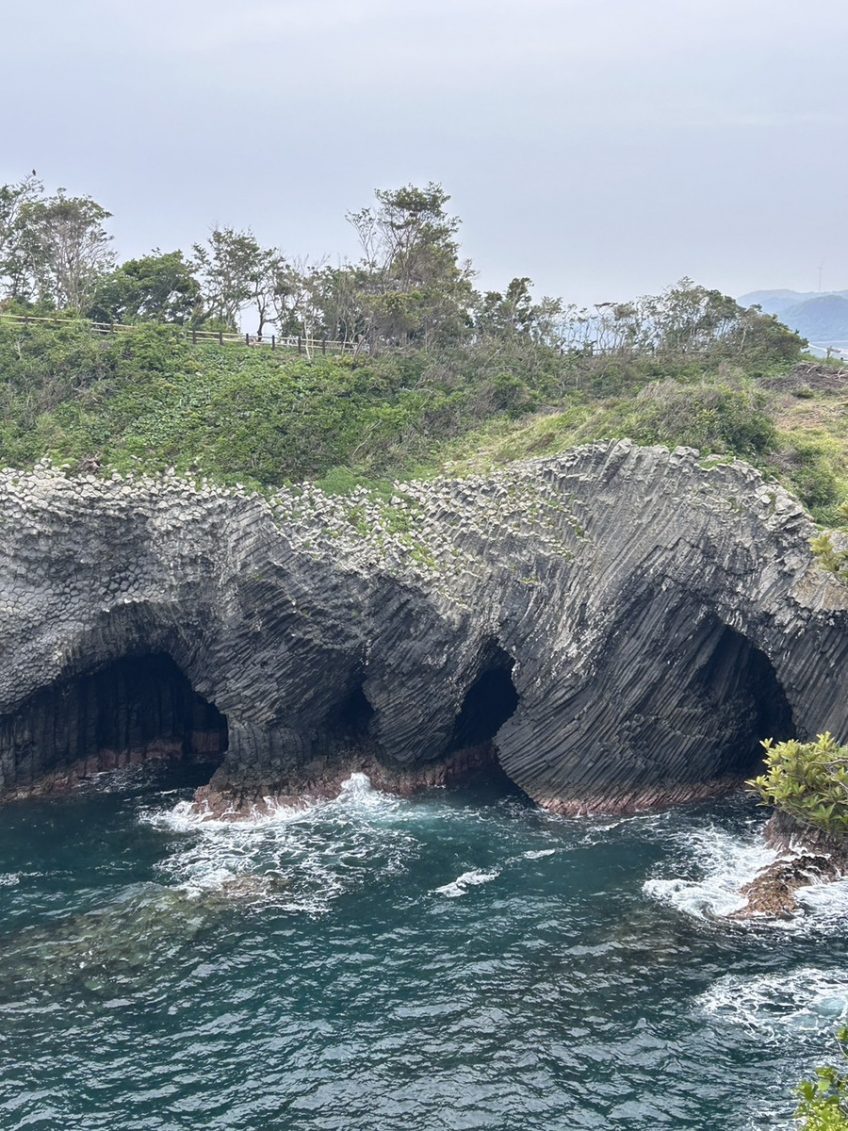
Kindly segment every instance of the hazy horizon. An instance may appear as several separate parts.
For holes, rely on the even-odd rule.
[[[50,0],[38,9],[9,11],[0,51],[4,120],[0,181],[15,180],[35,168],[49,186],[92,195],[115,215],[111,225],[120,257],[192,245],[216,223],[247,227],[293,256],[352,255],[357,249],[344,212],[369,203],[374,188],[439,180],[452,195],[451,209],[462,218],[461,244],[479,272],[479,286],[501,288],[513,275],[529,275],[540,292],[588,303],[657,291],[685,275],[734,295],[764,289],[819,290],[848,289],[842,180],[848,159],[838,140],[847,117],[841,54],[848,30],[848,5],[816,0],[802,12],[785,0],[599,0],[530,0],[522,5],[474,0],[404,4],[402,16],[388,0],[244,1],[237,14],[221,0],[185,0],[180,6],[152,0],[142,10],[89,0],[70,6]]]

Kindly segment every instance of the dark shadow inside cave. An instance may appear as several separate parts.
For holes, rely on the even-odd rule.
[[[754,773],[762,760],[763,752],[761,741],[770,737],[778,741],[790,738],[795,734],[791,708],[773,667],[767,656],[736,630],[721,625],[715,646],[700,675],[708,700],[715,703],[715,775],[744,777]]]
[[[513,660],[499,645],[492,645],[487,649],[479,672],[467,691],[455,722],[448,750],[453,751],[490,744],[501,727],[514,713],[518,705],[519,697],[512,678]]]
[[[13,716],[0,720],[0,750],[14,763],[14,781],[6,784],[27,785],[47,775],[77,766],[77,772],[89,772],[153,760],[220,764],[228,743],[227,720],[214,705],[195,692],[186,676],[167,653],[125,656],[96,671],[64,681],[37,693]]]
[[[329,720],[329,729],[336,738],[353,743],[360,742],[367,737],[375,711],[365,694],[361,681],[348,692],[335,709]]]

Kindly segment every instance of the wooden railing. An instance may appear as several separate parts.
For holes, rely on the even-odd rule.
[[[364,343],[358,342],[324,339],[306,335],[256,335],[188,328],[174,325],[174,329],[193,344],[212,343],[220,345],[238,345],[292,351],[310,357],[321,354],[355,354],[363,351]],[[84,325],[93,335],[117,335],[140,330],[151,323],[128,324],[96,322],[85,319],[71,319],[67,317],[23,315],[0,312],[0,322],[9,322],[23,326],[32,325],[46,325],[55,327]]]

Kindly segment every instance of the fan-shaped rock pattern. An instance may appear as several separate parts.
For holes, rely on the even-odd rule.
[[[707,467],[692,450],[644,449],[625,441],[580,449],[558,459],[520,463],[487,478],[400,485],[389,503],[360,493],[339,500],[309,487],[265,496],[192,484],[178,478],[70,478],[49,467],[0,474],[0,793],[23,793],[107,749],[112,764],[156,743],[137,719],[155,702],[166,746],[223,758],[212,787],[247,798],[327,779],[342,767],[368,761],[387,782],[436,781],[493,746],[508,777],[539,802],[566,811],[629,806],[692,797],[747,774],[756,760],[758,738],[829,729],[847,735],[848,589],[817,567],[808,549],[813,527],[796,501],[741,462]],[[162,687],[171,662],[188,680],[188,691]],[[119,672],[130,661],[148,673],[137,684]]]

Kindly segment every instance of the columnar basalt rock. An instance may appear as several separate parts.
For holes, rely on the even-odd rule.
[[[129,658],[170,657],[195,692],[226,719],[228,746],[210,792],[247,799],[320,781],[357,764],[380,767],[382,781],[438,781],[462,763],[463,736],[477,749],[492,746],[505,773],[532,798],[562,812],[631,807],[700,796],[751,772],[761,737],[847,732],[848,589],[817,567],[808,547],[813,528],[797,501],[741,462],[710,466],[689,449],[641,448],[625,441],[581,448],[560,458],[516,464],[489,477],[398,485],[390,502],[363,493],[336,499],[308,486],[264,496],[165,477],[69,477],[43,463],[30,473],[0,472],[0,793],[23,793],[61,773],[78,746],[68,740],[74,713],[55,711],[55,702],[78,699],[80,682],[100,673],[98,686],[110,688],[109,669]],[[119,712],[141,709],[138,703],[115,707],[106,690],[87,710],[113,720],[105,730],[134,741]],[[189,752],[197,728],[168,719],[168,737]],[[85,735],[103,733],[91,717]]]

